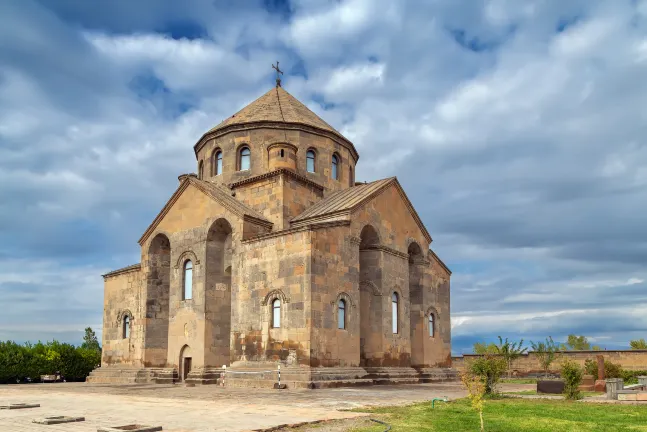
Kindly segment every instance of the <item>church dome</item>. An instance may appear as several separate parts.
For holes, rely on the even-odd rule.
[[[332,133],[347,142],[345,137],[281,87],[277,86],[266,93],[245,107],[210,130],[208,133],[213,133],[226,129],[231,126],[238,125],[260,123],[283,123],[308,126],[321,130]]]
[[[290,170],[328,190],[336,190],[354,186],[354,172],[359,155],[353,144],[338,131],[281,87],[277,85],[233,115],[205,133],[193,147],[198,164],[198,178],[229,186],[279,170]]]

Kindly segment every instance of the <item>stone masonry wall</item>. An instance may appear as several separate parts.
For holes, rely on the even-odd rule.
[[[563,358],[574,361],[582,367],[587,359],[595,359],[597,355],[602,355],[606,361],[610,361],[619,365],[624,369],[629,370],[647,370],[647,350],[625,350],[609,351],[606,350],[602,351],[565,351],[559,353],[559,357],[551,366],[550,371],[555,373],[559,373],[559,358]],[[532,373],[544,373],[537,357],[531,352],[512,362],[512,369],[519,376],[523,376]],[[471,354],[467,354],[462,356],[452,358],[452,363],[453,367],[460,371],[464,370],[466,362],[479,356]]]
[[[232,321],[230,347],[231,351],[230,359],[233,365],[251,361],[294,362],[305,365],[310,364],[310,334],[308,328],[311,324],[310,293],[309,275],[310,271],[310,233],[307,229],[276,235],[270,235],[264,238],[246,241],[241,244],[238,267],[240,277],[232,288]],[[277,298],[281,300],[281,328],[272,328],[272,301]]]
[[[349,150],[329,137],[303,131],[262,128],[258,127],[243,131],[232,132],[211,140],[201,149],[197,156],[196,168],[202,160],[204,167],[204,178],[214,182],[226,185],[269,172],[268,146],[280,142],[287,142],[297,147],[296,157],[297,172],[302,175],[323,186],[329,191],[344,189],[351,185],[350,172],[349,168],[355,169],[355,162]],[[238,150],[245,145],[249,146],[251,153],[251,165],[249,170],[243,171],[237,170]],[[223,151],[223,173],[217,176],[211,176],[212,155],[217,148]],[[308,148],[316,151],[315,168],[314,174],[306,171],[306,155]],[[332,154],[337,154],[340,159],[338,179],[331,179]]]
[[[162,220],[148,241],[154,238],[157,233],[164,233],[170,239],[171,259],[168,332],[158,337],[165,338],[167,344],[166,357],[167,366],[179,367],[180,356],[185,346],[191,350],[193,368],[218,367],[228,362],[229,329],[230,292],[226,282],[214,275],[206,279],[207,251],[207,234],[217,220],[225,220],[231,231],[230,247],[236,251],[242,237],[244,224],[243,220],[222,207],[219,203],[205,195],[193,186],[189,186],[180,196]],[[191,259],[193,266],[193,292],[192,299],[183,299],[184,261]],[[234,261],[231,266],[231,278],[237,278],[239,268]],[[143,244],[142,262],[147,262],[148,244]],[[146,332],[156,331],[153,327]],[[147,301],[154,302],[155,298]]]
[[[143,362],[143,335],[145,322],[142,301],[142,274],[139,268],[132,270],[106,277],[104,283],[104,307],[102,341],[102,365],[116,364],[135,365],[141,366]],[[130,338],[123,338],[123,318],[126,313],[131,317],[130,324]]]
[[[425,366],[438,367],[447,367],[451,366],[451,337],[450,292],[450,275],[444,267],[434,258],[429,257],[430,265],[425,268],[425,275],[424,306],[425,315],[422,318],[425,324],[424,341],[424,362]],[[435,333],[434,337],[429,337],[428,326],[428,317],[429,313],[435,313]]]
[[[359,366],[360,354],[360,309],[358,257],[358,245],[352,242],[348,225],[342,225],[317,229],[312,232],[312,255],[311,290],[312,296],[311,365],[315,367],[320,366],[342,367]],[[346,303],[346,328],[338,329],[338,303],[342,298]]]
[[[307,184],[285,174],[279,174],[235,187],[236,198],[250,207],[261,213],[274,224],[273,231],[281,231],[290,227],[290,220],[323,198],[323,191],[315,186]]]

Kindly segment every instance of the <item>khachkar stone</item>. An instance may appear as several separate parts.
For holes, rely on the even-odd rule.
[[[595,383],[595,392],[606,392],[605,369],[604,355],[596,355],[598,370],[598,378]]]
[[[141,263],[104,274],[104,319],[102,367],[92,372],[87,381],[105,383],[173,382],[186,380],[197,384],[216,383],[226,364],[226,385],[272,387],[280,364],[282,384],[292,387],[317,387],[398,382],[431,382],[456,378],[451,366],[450,271],[430,248],[432,237],[395,176],[364,183],[354,181],[359,155],[353,143],[284,89],[280,79],[283,73],[276,62],[276,85],[245,107],[208,130],[193,145],[197,174],[180,174],[177,187],[139,239]]]

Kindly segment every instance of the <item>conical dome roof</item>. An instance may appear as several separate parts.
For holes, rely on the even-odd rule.
[[[272,88],[272,89],[245,107],[210,130],[208,133],[216,132],[229,126],[248,123],[267,122],[277,122],[299,124],[313,127],[333,133],[343,139],[347,140],[343,135],[336,130],[281,87]]]

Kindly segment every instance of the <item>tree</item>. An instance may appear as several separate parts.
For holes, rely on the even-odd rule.
[[[551,365],[554,361],[557,355],[558,346],[553,340],[550,335],[545,342],[531,342],[531,346],[534,353],[537,358],[538,358],[546,376],[548,375],[548,371]]]
[[[468,391],[468,397],[470,400],[472,406],[479,414],[481,431],[484,432],[484,422],[483,417],[484,399],[486,392],[486,386],[483,377],[474,374],[470,372],[463,372],[461,375],[461,381]]]
[[[630,346],[632,350],[647,350],[647,342],[643,337],[642,339],[632,340],[630,342]]]
[[[564,394],[566,399],[573,400],[581,399],[581,393],[578,386],[581,384],[583,376],[583,369],[576,363],[567,359],[561,364],[561,376],[564,383]]]
[[[523,338],[518,342],[510,343],[506,337],[505,341],[498,335],[499,343],[496,347],[497,354],[502,356],[505,360],[507,365],[508,372],[508,376],[510,377],[511,371],[511,365],[514,360],[518,358],[522,355],[526,353],[527,348],[523,348]]]
[[[600,346],[592,346],[585,335],[578,336],[574,334],[569,334],[567,340],[566,344],[560,344],[560,350],[565,351],[569,351],[573,350],[578,351],[601,350]]]
[[[476,358],[468,363],[467,368],[470,374],[481,378],[485,386],[485,394],[489,395],[496,392],[496,387],[501,377],[505,372],[507,368],[507,364],[505,359],[502,356],[493,354],[486,354]]]
[[[96,335],[94,331],[93,331],[91,327],[87,327],[83,338],[84,342],[82,343],[81,347],[85,349],[92,350],[100,352],[101,348]]]
[[[497,349],[495,344],[493,343],[488,344],[484,342],[476,342],[473,346],[473,350],[474,354],[484,355],[487,354],[495,354],[497,353]]]

